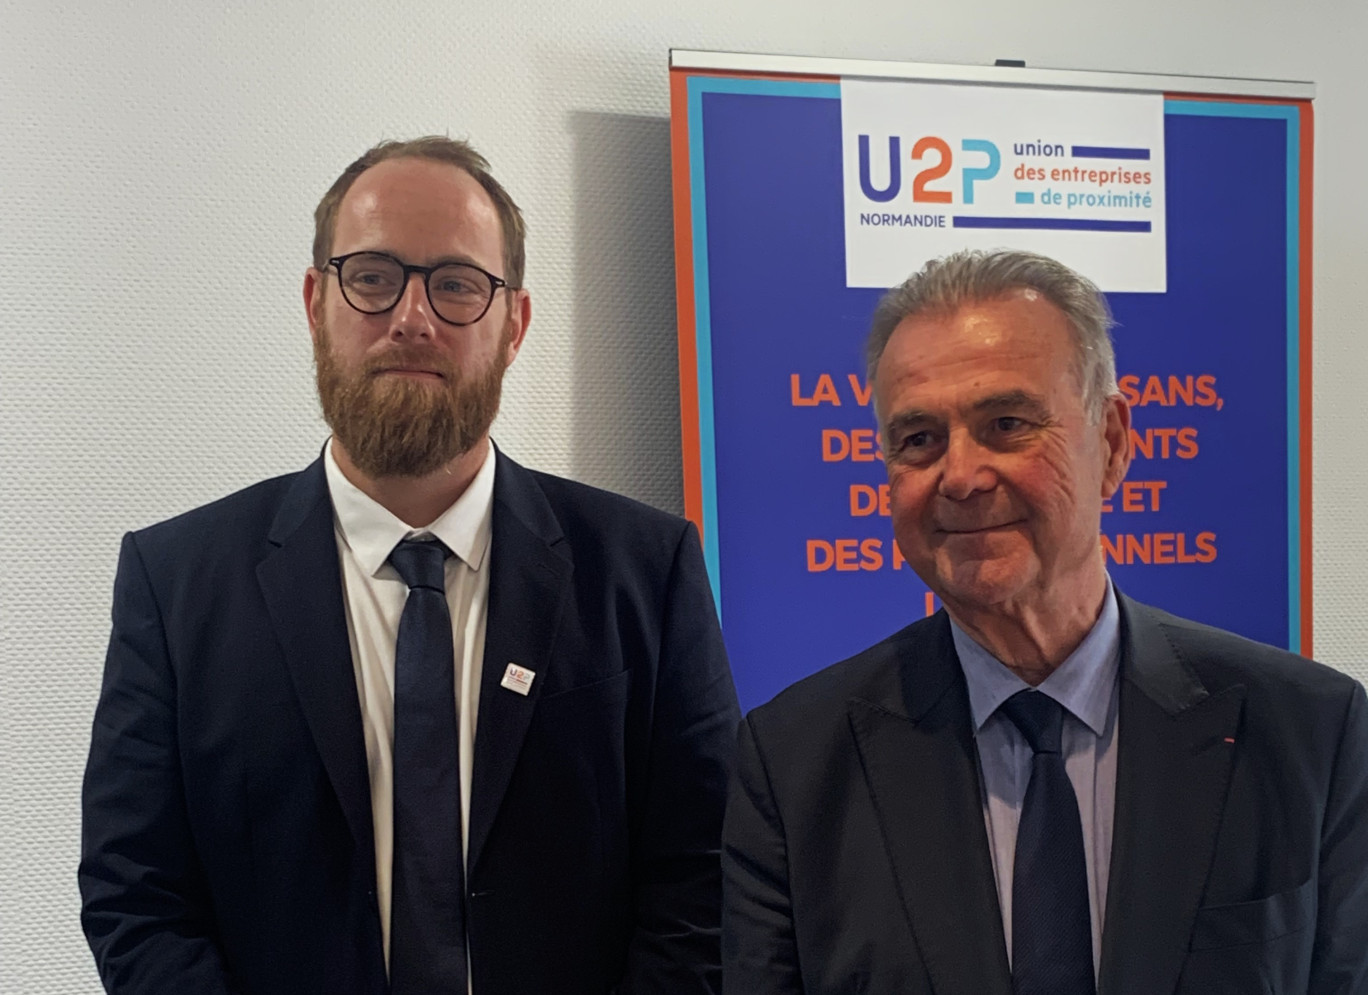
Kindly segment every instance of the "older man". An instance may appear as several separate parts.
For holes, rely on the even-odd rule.
[[[1090,282],[1052,260],[1026,253],[962,253],[929,264],[879,303],[868,348],[898,547],[946,609],[787,690],[744,721],[724,832],[724,979],[736,993],[935,993],[939,995],[1061,995],[1065,993],[1368,992],[1368,706],[1362,687],[1328,667],[1135,603],[1109,583],[1098,541],[1101,508],[1128,470],[1130,413],[1116,386],[1106,306]]]
[[[165,995],[500,995],[504,993],[715,993],[719,982],[720,824],[737,707],[695,529],[685,522],[627,499],[518,466],[489,442],[503,375],[522,345],[530,317],[520,211],[480,156],[464,142],[433,138],[376,146],[345,170],[317,207],[313,261],[303,283],[322,408],[334,435],[312,466],[125,537],[115,588],[113,626],[83,795],[82,919],[108,992]]]

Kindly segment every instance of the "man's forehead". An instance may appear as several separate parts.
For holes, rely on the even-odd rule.
[[[969,302],[953,310],[918,314],[904,320],[895,330],[875,371],[880,400],[894,409],[949,412],[978,410],[991,400],[1010,396],[1044,398],[1061,389],[1072,389],[1073,348],[1066,318],[1056,306],[1036,291],[1021,290],[986,301]]]
[[[974,371],[971,375],[962,376],[909,369],[902,375],[890,379],[888,397],[896,406],[926,410],[969,412],[1029,399],[1043,402],[1052,391],[1054,376],[1045,383],[1009,363],[991,369]]]
[[[362,172],[353,183],[343,203],[375,192],[392,193],[408,191],[427,196],[457,196],[468,193],[485,193],[478,181],[468,172],[455,164],[418,156],[400,156],[379,162]]]
[[[339,208],[335,240],[339,246],[351,239],[402,236],[430,241],[453,237],[485,242],[492,238],[500,250],[502,235],[499,216],[490,196],[473,176],[453,164],[418,158],[397,158],[379,163],[362,173],[349,189]]]
[[[1074,346],[1068,322],[1062,311],[1040,293],[1024,289],[984,301],[970,301],[951,309],[918,313],[905,318],[892,332],[876,372],[878,379],[902,379],[908,375],[945,376],[964,366],[986,371],[995,367],[1016,368],[1030,358],[1068,366]]]

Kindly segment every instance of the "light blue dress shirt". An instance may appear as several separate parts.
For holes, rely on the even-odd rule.
[[[1089,891],[1094,971],[1098,971],[1111,853],[1115,796],[1120,628],[1116,597],[1109,580],[1101,613],[1093,628],[1072,654],[1037,688],[1065,707],[1061,746],[1068,775],[1076,793],[1082,825]],[[952,634],[967,685],[978,750],[985,819],[1009,960],[1012,948],[1012,886],[1017,828],[1032,767],[1032,750],[1013,722],[997,708],[1015,693],[1030,687],[951,620]]]

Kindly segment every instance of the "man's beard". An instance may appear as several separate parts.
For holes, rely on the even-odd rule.
[[[511,338],[511,327],[505,325],[497,352],[485,370],[461,371],[435,349],[395,346],[368,360],[357,371],[344,368],[332,351],[326,327],[320,323],[314,349],[317,387],[324,418],[354,465],[369,478],[422,477],[442,469],[454,459],[468,452],[486,436],[499,408],[504,369],[500,361]],[[435,383],[398,376],[380,376],[377,371],[406,365],[439,372],[443,378]]]

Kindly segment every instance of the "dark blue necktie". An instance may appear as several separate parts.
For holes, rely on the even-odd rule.
[[[1061,753],[1063,707],[1047,695],[1033,690],[1020,691],[1001,706],[1033,750],[1032,772],[1024,800],[1016,841],[1012,905],[1012,970],[1014,995],[1091,995],[1095,992],[1088,887],[1083,837],[1077,799]]]
[[[401,541],[388,558],[410,589],[401,617],[396,648],[393,752],[393,852],[390,948],[390,992],[395,995],[467,995],[467,968],[458,737],[452,624],[445,594],[444,561],[449,552],[439,541]]]

